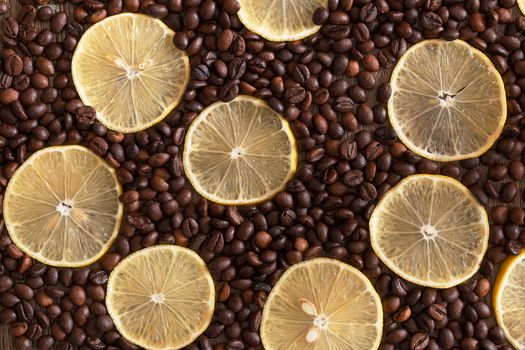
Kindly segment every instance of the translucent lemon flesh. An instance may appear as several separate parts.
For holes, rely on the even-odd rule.
[[[336,260],[323,258],[319,258],[292,266],[282,276],[272,290],[264,307],[261,328],[262,342],[266,350],[320,350],[377,349],[381,340],[383,315],[380,299],[369,280],[355,268]]]
[[[260,100],[249,96],[240,96],[228,103],[218,102],[208,107],[197,117],[188,130],[183,157],[184,168],[187,176],[198,193],[204,197],[221,204],[236,205],[260,202],[271,198],[286,185],[295,171],[297,160],[295,140],[286,120]]]
[[[506,337],[516,349],[525,349],[525,252],[523,249],[520,254],[509,258],[501,265],[499,272],[494,285],[493,296],[493,305],[497,322],[504,332]]]
[[[106,302],[108,311],[120,333],[131,342],[148,349],[180,349],[194,341],[209,325],[214,311],[215,299],[214,285],[210,274],[201,258],[193,251],[177,246],[159,245],[138,251],[121,261],[111,273],[108,283]]]
[[[487,215],[484,209],[464,185],[455,180],[444,176],[428,175],[414,175],[404,179],[386,194],[379,202],[370,219],[370,236],[373,249],[381,260],[394,272],[407,280],[420,285],[438,288],[448,288],[464,282],[478,270],[488,245],[489,227]]]
[[[301,39],[313,34],[319,30],[320,26],[314,24],[312,18],[315,10],[319,7],[323,7],[327,8],[327,0],[240,0],[240,10],[238,14],[240,20],[249,30],[260,35],[270,41],[292,41]]]
[[[409,149],[421,156],[438,161],[450,161],[476,157],[487,151],[500,135],[506,119],[506,97],[502,79],[492,63],[484,54],[462,41],[426,40],[411,47],[401,58],[393,71],[391,79],[392,93],[388,105],[390,121],[396,132]]]
[[[87,265],[95,261],[106,252],[117,236],[122,215],[122,205],[118,200],[121,190],[114,170],[90,150],[80,146],[61,146],[47,148],[37,152],[24,162],[9,181],[5,194],[3,211],[7,229],[14,243],[30,256],[48,265],[74,267]]]
[[[93,106],[97,111],[97,119],[110,129],[122,132],[135,132],[148,128],[161,120],[179,103],[184,92],[190,76],[189,60],[184,52],[176,48],[173,43],[174,33],[159,20],[144,15],[127,13],[110,17],[90,27],[81,38],[72,59],[72,73],[76,89],[85,105]]]

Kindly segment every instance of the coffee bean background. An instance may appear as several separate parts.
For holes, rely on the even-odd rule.
[[[322,255],[344,260],[364,272],[373,282],[382,299],[385,315],[382,350],[461,349],[512,350],[494,321],[489,296],[498,266],[508,255],[517,254],[525,242],[523,196],[525,131],[522,111],[525,107],[525,43],[525,17],[519,16],[514,0],[328,0],[329,8],[316,11],[313,21],[323,25],[319,33],[298,43],[270,43],[245,30],[235,14],[239,8],[236,0],[12,0],[0,3],[0,181],[0,194],[17,167],[33,152],[46,146],[72,143],[87,145],[116,169],[125,191],[121,199],[127,209],[119,237],[111,250],[97,264],[82,269],[59,269],[45,266],[31,259],[12,244],[0,218],[0,349],[110,349],[139,349],[118,335],[103,303],[108,274],[126,254],[159,243],[179,244],[195,250],[205,259],[217,285],[216,313],[208,330],[187,350],[262,349],[258,333],[262,309],[270,289],[289,265]],[[508,121],[503,133],[492,149],[478,159],[442,164],[423,159],[407,150],[389,126],[385,105],[390,93],[389,74],[398,57],[413,43],[436,36],[449,40],[462,38],[488,55],[504,78],[508,100]],[[175,44],[189,54],[193,73],[182,104],[162,122],[149,130],[130,135],[109,131],[95,120],[96,111],[79,100],[70,78],[70,57],[85,27],[122,11],[143,12],[163,20],[176,31]],[[378,199],[402,178],[415,173],[440,173],[463,181],[486,207],[491,221],[490,246],[478,275],[460,286],[444,290],[418,287],[401,280],[384,267],[370,247],[367,221]],[[205,106],[217,100],[230,101],[239,93],[257,95],[290,121],[302,151],[297,175],[273,201],[243,208],[225,207],[198,198],[185,179],[180,158],[186,128]]]

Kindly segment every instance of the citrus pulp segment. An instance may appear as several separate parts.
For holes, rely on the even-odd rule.
[[[193,122],[187,132],[183,157],[184,169],[188,178],[198,193],[209,200],[226,205],[237,205],[255,203],[269,199],[283,189],[294,173],[297,163],[296,143],[288,123],[282,116],[273,110],[262,100],[249,96],[240,96],[230,102],[216,102],[205,109]]]
[[[251,31],[260,35],[270,41],[292,41],[304,38],[317,32],[321,27],[314,24],[312,18],[316,9],[320,7],[327,7],[327,0],[240,0],[240,8],[238,15],[241,22]]]
[[[378,348],[382,335],[382,324],[383,318],[381,302],[370,281],[356,269],[335,259],[319,258],[294,265],[288,269],[278,281],[270,293],[264,307],[261,325],[261,337],[265,350],[330,350],[367,349],[374,350]]]
[[[493,305],[495,313],[495,317],[498,324],[503,330],[506,337],[516,349],[525,349],[525,250],[522,250],[520,254],[507,258],[500,268],[494,285],[493,296]]]
[[[390,121],[398,136],[409,149],[421,156],[438,161],[450,161],[476,157],[488,150],[500,135],[506,119],[506,102],[505,91],[502,79],[495,67],[484,54],[463,41],[425,40],[411,47],[401,58],[394,69],[391,79],[392,93],[388,103],[388,110]]]
[[[37,152],[27,159],[16,171],[8,183],[3,204],[3,213],[7,229],[13,242],[28,255],[48,265],[72,267],[84,266],[94,262],[107,251],[118,234],[123,208],[119,200],[121,189],[114,170],[90,150],[80,146],[59,146],[46,148]]]
[[[215,291],[211,276],[203,260],[194,252],[186,248],[170,245],[160,245],[140,250],[123,259],[111,273],[108,283],[106,301],[108,311],[120,333],[131,342],[148,349],[179,349],[191,343],[208,327],[213,314],[215,302]]]
[[[128,133],[143,130],[162,120],[180,101],[188,83],[190,74],[189,61],[185,53],[174,46],[173,42],[174,32],[159,20],[145,15],[127,13],[109,17],[89,28],[81,38],[72,59],[72,74],[75,86],[84,104],[94,107],[97,111],[97,119],[110,129]]]
[[[484,209],[466,187],[452,178],[436,175],[413,175],[404,179],[383,196],[374,210],[369,223],[371,244],[378,257],[393,271],[405,279],[416,284],[438,288],[448,288],[464,282],[478,270],[488,245],[489,227],[487,215]]]

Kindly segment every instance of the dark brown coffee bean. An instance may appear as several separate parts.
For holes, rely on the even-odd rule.
[[[445,306],[436,303],[436,304],[431,305],[427,308],[427,312],[430,317],[437,321],[441,321],[447,317],[447,310]]]
[[[369,201],[373,200],[377,198],[377,190],[373,184],[366,182],[359,187],[359,191],[361,198],[367,201]]]
[[[246,63],[244,59],[238,57],[233,59],[230,63],[228,67],[228,75],[230,79],[235,79],[233,80],[239,79],[243,76],[246,71]]]
[[[517,182],[507,182],[501,187],[500,194],[500,200],[505,203],[507,203],[513,201],[516,196],[518,191],[518,187]]]
[[[369,72],[363,71],[357,74],[357,80],[360,86],[366,90],[370,90],[374,88],[376,84],[376,80],[374,74]]]
[[[481,177],[481,176],[478,170],[474,169],[471,169],[463,176],[462,181],[462,182],[465,186],[470,187],[474,185],[478,182]]]
[[[237,81],[233,80],[228,80],[219,91],[219,96],[223,102],[229,102],[233,100],[239,93],[239,85]]]
[[[219,35],[217,41],[217,48],[221,51],[227,51],[230,47],[232,44],[234,37],[234,32],[229,29],[224,29]]]
[[[21,57],[15,54],[11,54],[11,55],[4,59],[4,68],[6,73],[12,76],[18,76],[23,73],[22,72],[24,65],[23,66],[23,61]]]
[[[366,23],[375,20],[377,16],[377,8],[374,4],[370,3],[366,4],[366,5],[362,6],[360,10],[359,11],[359,20]]]
[[[10,17],[6,17],[5,19],[4,17],[0,23],[0,29],[1,27],[3,33],[7,36],[14,39],[18,36],[19,30],[19,25],[15,18]]]
[[[522,179],[525,173],[525,167],[523,163],[519,160],[513,160],[513,161],[509,163],[509,175],[513,180],[518,181]]]
[[[440,330],[438,339],[439,341],[439,345],[445,349],[451,349],[454,345],[454,336],[453,332],[449,329],[448,328],[444,328]]]
[[[62,32],[65,27],[67,23],[68,18],[66,13],[62,11],[60,11],[53,15],[51,19],[50,20],[50,28],[54,33],[58,33]]]
[[[16,284],[15,283],[14,289],[15,293],[20,299],[29,301],[33,299],[34,297],[34,292],[28,285],[20,283]]]
[[[292,73],[293,73],[293,77],[295,81],[302,84],[306,83],[310,77],[310,72],[307,66],[303,64],[300,64],[296,65]]]
[[[36,9],[34,6],[26,4],[19,9],[17,17],[18,22],[20,23],[29,25],[33,23],[36,17]]]
[[[439,30],[441,29],[443,25],[443,21],[439,15],[434,12],[425,12],[420,15],[421,24],[424,29],[432,31]]]
[[[410,350],[419,350],[426,349],[428,346],[430,338],[429,338],[428,334],[422,333],[415,333],[410,340]]]
[[[306,96],[305,91],[305,89],[301,87],[291,87],[293,88],[286,89],[284,93],[284,101],[288,104],[296,104],[304,100]]]
[[[84,304],[86,300],[86,292],[81,286],[75,285],[69,289],[68,295],[70,299],[74,304],[79,305],[79,306]]]
[[[12,307],[19,303],[20,301],[20,299],[14,294],[9,292],[5,292],[1,294],[0,295],[0,304],[3,306],[8,307]]]
[[[149,15],[155,18],[164,18],[168,15],[168,11],[167,7],[161,4],[152,4],[148,6],[146,10]],[[192,23],[191,23],[193,27],[196,24]],[[190,28],[189,26],[186,27]]]
[[[398,329],[393,331],[389,333],[386,337],[386,339],[389,343],[396,344],[400,343],[408,337],[408,333],[405,329],[401,328]]]
[[[11,334],[16,337],[24,335],[27,331],[28,327],[28,324],[25,322],[17,322],[19,323],[14,323],[11,327]]]
[[[353,101],[348,97],[343,96],[336,98],[334,102],[334,110],[341,113],[344,113],[353,111],[355,106]]]
[[[30,322],[32,319],[34,315],[34,310],[30,303],[26,301],[20,301],[15,308],[18,319],[25,322]]]
[[[37,324],[30,325],[26,333],[26,336],[30,339],[34,341],[39,341],[39,347],[40,345],[40,340],[46,338],[46,336],[43,336],[43,330],[41,326]]]
[[[5,276],[0,276],[0,293],[4,292],[10,289],[13,285],[13,280],[8,276],[3,275]]]
[[[313,18],[313,22],[318,25],[324,24],[328,19],[329,15],[329,11],[325,8],[323,7],[319,7],[314,11]]]

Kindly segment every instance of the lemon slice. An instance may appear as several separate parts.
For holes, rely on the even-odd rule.
[[[405,279],[416,284],[437,288],[447,288],[460,284],[475,274],[479,267],[488,244],[489,226],[486,212],[467,188],[457,181],[449,177],[434,175],[415,175],[403,179],[380,200],[370,219],[370,236],[372,247],[380,259],[393,271]]]
[[[507,258],[500,268],[494,285],[493,296],[493,305],[496,319],[498,324],[503,330],[506,337],[513,346],[517,349],[525,349],[525,278],[525,249],[518,255]]]
[[[118,331],[131,342],[148,349],[180,349],[194,341],[208,326],[213,316],[215,301],[214,285],[210,274],[204,262],[195,252],[183,247],[168,245],[160,245],[140,250],[130,255],[120,262],[111,273],[108,283],[106,301],[108,311]]]
[[[46,148],[35,153],[18,168],[8,183],[3,204],[3,213],[7,229],[13,242],[28,255],[48,265],[70,267],[84,266],[93,263],[107,251],[118,234],[123,210],[119,197],[121,190],[114,170],[99,157],[89,150],[80,146],[59,146]]]
[[[506,100],[503,80],[489,59],[481,52],[462,41],[425,40],[413,46],[403,55],[394,69],[391,78],[392,94],[388,103],[388,110],[391,124],[404,144],[416,154],[437,161],[451,161],[476,157],[487,151],[500,135],[506,119]]]
[[[76,89],[83,103],[96,108],[98,120],[107,127],[114,130],[127,133],[136,132],[147,128],[162,120],[180,101],[190,77],[189,61],[185,53],[174,46],[173,42],[174,32],[158,20],[145,15],[126,13],[106,18],[89,28],[80,39],[72,59],[72,74]]]
[[[328,350],[361,349],[374,350],[378,348],[382,335],[382,326],[383,316],[380,298],[367,278],[358,270],[337,260],[324,258],[318,258],[294,265],[288,269],[278,281],[270,293],[264,307],[261,325],[261,337],[265,350]]]
[[[517,0],[517,2],[520,12],[521,10],[522,15],[525,15],[525,0]]]
[[[198,193],[209,200],[226,205],[239,205],[255,203],[270,199],[278,192],[282,190],[294,173],[297,163],[296,143],[288,123],[283,117],[268,106],[261,100],[248,96],[240,96],[230,102],[216,102],[201,112],[191,125],[187,133],[183,158],[184,169],[188,178]]]
[[[318,7],[327,7],[329,1],[325,0],[281,0],[277,1],[273,0],[239,0],[240,4],[240,9],[238,13],[239,20],[251,31],[271,41],[292,41],[302,39],[315,33],[322,27],[314,24],[312,18],[315,11]]]

